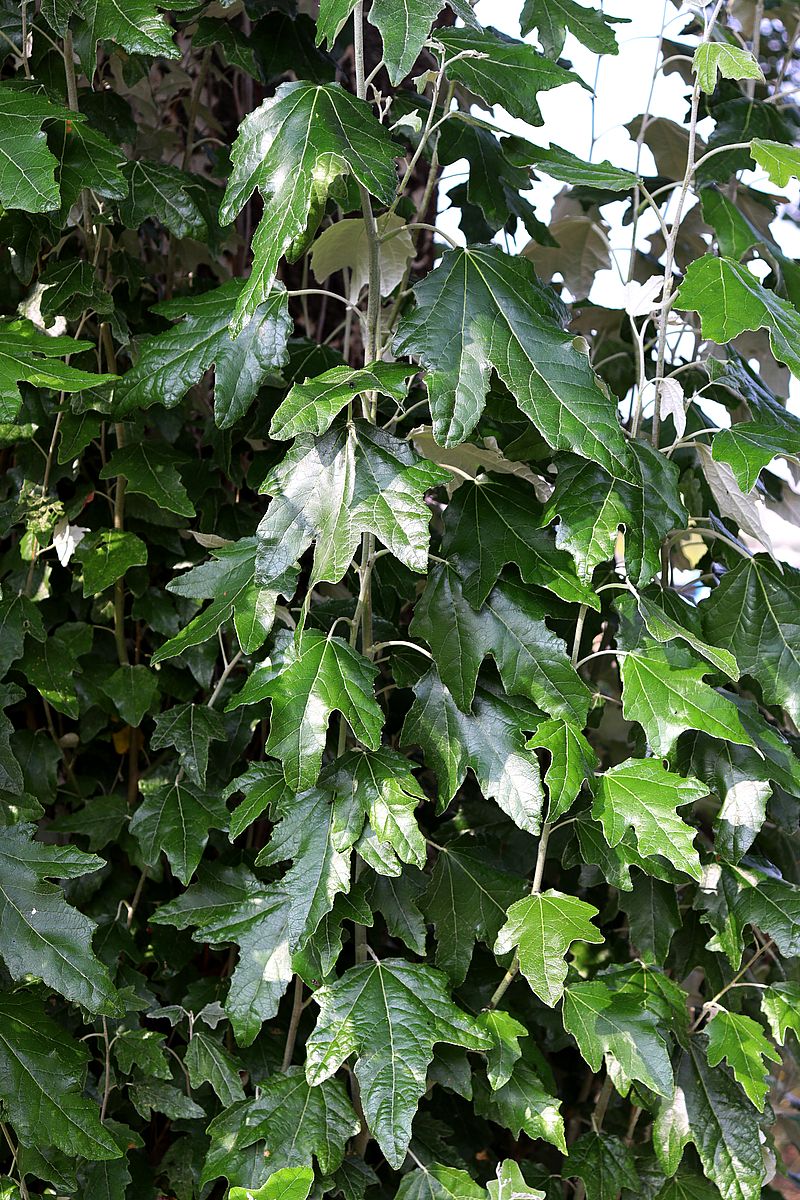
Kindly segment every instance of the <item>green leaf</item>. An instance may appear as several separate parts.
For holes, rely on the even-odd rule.
[[[172,1079],[172,1071],[165,1053],[165,1036],[150,1030],[136,1029],[121,1029],[113,1041],[113,1053],[121,1071],[129,1076],[136,1066],[143,1075],[166,1080]]]
[[[153,665],[211,638],[231,615],[243,654],[250,654],[259,649],[264,642],[273,625],[279,595],[292,596],[297,586],[297,571],[292,567],[268,589],[255,584],[256,538],[243,538],[213,550],[214,558],[174,578],[167,586],[169,592],[194,599],[209,599],[213,601],[176,635],[160,646],[150,659]]]
[[[365,392],[376,391],[400,401],[404,398],[411,369],[405,364],[378,362],[360,369],[345,366],[337,366],[301,384],[295,383],[273,416],[270,431],[271,438],[288,439],[307,432],[320,435],[326,432],[333,420],[343,408]]]
[[[515,1064],[510,1079],[496,1090],[484,1085],[478,1092],[476,1098],[476,1111],[510,1130],[513,1136],[518,1138],[523,1130],[530,1138],[545,1140],[565,1154],[566,1150],[564,1123],[557,1099],[546,1090],[535,1071],[523,1060]]]
[[[205,791],[186,780],[176,777],[172,782],[143,780],[141,786],[143,800],[132,816],[129,828],[138,841],[145,862],[152,867],[157,867],[161,851],[165,853],[174,872],[184,885],[188,883],[199,863],[211,828],[225,829],[229,820],[225,802],[217,795]]]
[[[740,745],[753,745],[752,740],[743,727],[736,706],[722,694],[703,682],[703,677],[711,671],[707,664],[688,665],[688,657],[670,656],[666,650],[649,643],[641,649],[625,653],[621,666],[623,689],[623,713],[626,719],[640,722],[654,751],[660,755],[669,756],[678,736],[687,729],[695,729]]]
[[[83,260],[73,259],[58,262],[48,266],[39,279],[40,284],[46,289],[41,299],[40,310],[43,316],[50,318],[60,315],[69,319],[78,319],[86,309],[105,316],[113,310],[113,300],[98,278],[91,264]]]
[[[169,746],[175,747],[183,770],[199,789],[205,786],[210,742],[224,740],[226,736],[224,721],[220,714],[205,705],[181,704],[166,710],[155,718],[155,728],[150,741],[151,748],[157,750]],[[175,801],[180,807],[180,798],[176,796]]]
[[[416,308],[400,322],[394,348],[397,353],[414,355],[427,370],[426,380],[436,440],[448,447],[468,438],[484,410],[492,368],[507,386],[521,411],[530,418],[553,449],[569,450],[595,461],[624,478],[632,477],[628,449],[616,415],[616,407],[593,372],[587,356],[575,347],[573,337],[562,329],[564,313],[553,292],[545,288],[526,259],[505,255],[496,245],[446,251],[435,271],[414,287]]]
[[[129,1096],[134,1108],[144,1120],[151,1120],[153,1112],[161,1113],[171,1120],[190,1120],[200,1118],[205,1118],[206,1114],[203,1108],[182,1091],[168,1083],[157,1081],[140,1081],[129,1086]]]
[[[676,639],[681,640],[733,680],[738,680],[739,674],[738,664],[732,653],[717,646],[712,645],[702,639],[692,626],[695,622],[697,611],[678,599],[674,592],[662,592],[660,599],[670,608],[670,612],[653,598],[644,593],[639,593],[636,599],[638,611],[650,636],[656,641],[667,642]]]
[[[764,1059],[780,1062],[780,1056],[766,1038],[760,1025],[748,1016],[722,1010],[717,1012],[707,1026],[705,1031],[708,1037],[707,1054],[709,1067],[716,1067],[724,1058],[748,1097],[759,1111],[763,1111],[768,1088],[767,1076],[769,1070]]]
[[[402,1176],[396,1194],[396,1200],[485,1200],[485,1191],[466,1171],[436,1163],[432,1163],[409,1172]]]
[[[607,160],[600,162],[586,162],[561,146],[537,147],[519,140],[509,147],[508,154],[515,161],[524,161],[525,165],[531,165],[544,174],[573,186],[598,188],[604,191],[626,191],[635,187],[638,179],[637,174],[615,166]]]
[[[427,934],[426,923],[418,903],[426,885],[426,878],[424,874],[402,869],[398,863],[399,874],[392,876],[375,874],[368,892],[369,919],[365,922],[362,918],[358,923],[370,925],[373,911],[382,915],[388,931],[393,938],[398,938],[413,952],[421,956],[425,956]],[[363,842],[356,847],[361,853]]]
[[[711,1184],[700,1172],[680,1168],[673,1177],[667,1180],[656,1195],[656,1200],[717,1200],[719,1193],[714,1184]]]
[[[725,41],[702,41],[695,51],[693,58],[693,68],[702,91],[710,94],[715,90],[718,75],[723,78],[732,80],[753,79],[763,82],[764,78],[761,68],[751,52],[742,47]]]
[[[629,759],[600,775],[591,814],[601,823],[609,846],[619,845],[629,827],[633,831],[639,851],[644,855],[661,855],[679,869],[697,879],[701,877],[700,861],[694,845],[695,830],[684,822],[676,809],[708,795],[707,785],[696,779],[686,779],[667,770],[660,759]]]
[[[745,492],[751,491],[758,481],[760,473],[775,457],[785,455],[800,456],[800,430],[783,428],[770,422],[752,421],[736,425],[729,429],[724,429],[715,434],[712,444],[712,459],[729,465],[740,488]]]
[[[800,952],[800,888],[778,879],[748,875],[738,871],[740,881],[744,883],[734,903],[734,919],[742,925],[750,924],[760,929],[774,940],[782,954],[792,957]]]
[[[22,992],[0,995],[0,1095],[21,1141],[36,1146],[55,1146],[72,1157],[82,1156],[94,1160],[116,1159],[121,1155],[116,1141],[101,1123],[99,1106],[82,1095],[88,1057],[85,1045],[73,1040],[66,1029],[45,1015],[30,994]]]
[[[729,346],[727,360],[719,370],[715,368],[711,373],[721,386],[741,402],[732,416],[740,418],[744,415],[751,416],[751,420],[739,420],[730,428],[717,431],[712,442],[712,459],[730,464],[740,488],[750,492],[757,481],[759,472],[777,454],[792,454],[800,448],[800,421],[736,352]]]
[[[524,582],[548,589],[565,601],[583,603],[597,609],[599,601],[592,589],[578,578],[570,554],[556,549],[551,531],[540,528],[546,521],[530,487],[521,481],[486,479],[460,487],[446,509],[444,519],[445,530],[441,550],[462,578],[464,594],[474,609],[483,604],[505,565],[512,563],[516,565]]]
[[[70,645],[50,638],[41,645],[27,640],[24,654],[18,669],[23,673],[27,683],[38,691],[49,704],[58,711],[74,719],[78,718],[80,706],[74,679],[80,671]]]
[[[78,547],[76,558],[83,564],[83,597],[99,595],[124,575],[132,567],[146,564],[148,560],[147,545],[136,535],[125,530],[105,529],[97,535],[85,538]]]
[[[630,892],[633,887],[630,875],[630,867],[635,866],[644,873],[670,881],[680,881],[680,876],[664,863],[654,858],[645,859],[639,854],[632,834],[628,834],[617,846],[610,848],[600,825],[583,813],[576,818],[575,823],[580,853],[579,861],[596,865],[610,884],[621,891]]]
[[[703,187],[700,192],[701,208],[705,222],[711,226],[714,231],[720,251],[725,257],[740,260],[747,251],[764,240],[764,236],[731,201],[727,196],[715,187]]]
[[[368,19],[380,32],[383,44],[383,56],[391,83],[396,85],[410,72],[431,32],[431,26],[443,6],[442,0],[376,0],[370,7]],[[462,17],[469,12],[467,5],[455,0],[449,6]],[[353,9],[353,2],[348,6]]]
[[[396,1169],[403,1163],[411,1134],[411,1123],[426,1086],[426,1073],[437,1041],[477,1050],[488,1049],[492,1043],[477,1023],[453,1004],[446,989],[446,976],[429,967],[396,958],[351,967],[339,980],[314,994],[320,1009],[316,1025],[307,1042],[306,1076],[313,1086],[330,1077],[354,1052],[357,1056],[355,1070],[367,1123],[389,1163]]]
[[[291,948],[297,941],[297,927],[304,928],[304,915],[296,913],[293,898],[278,887],[263,884],[243,866],[212,871],[201,869],[198,881],[156,912],[151,919],[158,924],[169,924],[181,929],[194,925],[199,928],[194,940],[222,946],[234,941],[240,948],[239,960],[233,974],[225,1009],[240,1045],[250,1045],[259,1033],[263,1021],[274,1017],[281,998],[292,977]]]
[[[741,962],[743,951],[743,921],[736,913],[735,909],[739,888],[738,879],[732,870],[721,864],[712,863],[706,866],[701,884],[694,901],[694,906],[700,913],[700,920],[714,931],[714,935],[707,944],[707,949],[725,954],[732,966],[737,970]]]
[[[225,1006],[240,1044],[251,1044],[264,1021],[272,1018],[293,972],[292,955],[303,946],[333,906],[336,897],[350,887],[350,849],[359,831],[351,829],[349,838],[343,837],[335,796],[321,787],[299,795],[290,792],[276,770],[272,770],[268,803],[275,826],[270,840],[257,859],[258,866],[272,866],[291,860],[292,866],[278,883],[263,884],[244,868],[199,873],[198,883],[159,910],[155,920],[182,928],[195,924],[199,929],[195,940],[220,944],[231,940],[241,947]]]
[[[768,1021],[773,1038],[781,1045],[785,1044],[787,1031],[792,1030],[796,1037],[800,1038],[800,983],[789,981],[775,983],[761,991],[761,1009]]]
[[[471,767],[485,796],[496,801],[500,808],[522,829],[535,834],[540,829],[543,798],[538,766],[532,754],[526,753],[522,729],[535,727],[539,720],[529,704],[483,687],[478,687],[471,713],[462,713],[435,671],[431,670],[414,686],[415,700],[404,722],[401,738],[402,745],[419,744],[438,781],[440,809],[446,807],[466,777],[467,769]]]
[[[436,40],[443,44],[451,60],[447,65],[447,77],[462,83],[490,105],[499,104],[513,116],[536,125],[543,123],[536,99],[537,93],[575,82],[585,85],[580,77],[538,52],[529,44],[509,37],[492,28],[477,29],[464,27],[436,30]],[[470,54],[454,61],[453,55]]]
[[[800,598],[800,571],[784,564],[781,569],[764,554],[753,558],[739,558],[701,607],[706,628],[718,643],[735,653],[742,672],[754,678],[761,686],[764,702],[784,707],[795,722],[800,721],[800,633],[797,620],[798,602]]]
[[[748,330],[768,329],[772,353],[796,375],[800,377],[800,315],[794,305],[762,285],[747,267],[728,259],[707,255],[690,263],[676,298],[675,307],[683,311],[696,311],[700,314],[703,338],[722,344],[726,343]]]
[[[384,717],[374,698],[373,685],[378,669],[340,638],[326,636],[312,629],[303,633],[283,670],[264,684],[260,694],[272,700],[270,730],[266,747],[268,753],[282,760],[286,781],[297,791],[313,786],[319,774],[330,716],[335,711],[340,712],[350,726],[355,736],[370,749],[378,750]]]
[[[229,1200],[306,1200],[314,1183],[314,1171],[308,1167],[291,1167],[280,1169],[273,1174],[262,1187],[254,1191],[248,1188],[232,1187],[229,1193]]]
[[[13,88],[7,85],[0,87],[0,125],[6,146],[0,167],[0,205],[6,209],[22,209],[28,212],[39,213],[59,208],[61,202],[59,188],[54,175],[57,161],[48,149],[42,125],[45,120],[66,115],[64,110],[53,104],[44,94]]]
[[[204,241],[208,234],[206,218],[194,194],[192,176],[176,167],[163,163],[140,159],[127,164],[124,171],[128,184],[128,195],[119,205],[120,218],[128,228],[137,229],[148,220],[155,219],[163,225],[177,238],[194,237]],[[114,0],[102,0],[110,4]]]
[[[526,0],[520,19],[521,31],[524,37],[536,29],[545,53],[552,58],[558,58],[563,48],[567,30],[594,54],[618,54],[618,45],[612,26],[627,19],[605,15],[601,9],[588,8],[577,0]]]
[[[250,407],[264,381],[275,377],[287,360],[287,342],[292,329],[287,293],[282,285],[276,285],[237,336],[231,338],[229,329],[243,285],[242,281],[232,280],[209,292],[157,304],[151,311],[171,320],[184,319],[166,332],[148,336],[139,343],[139,353],[135,366],[122,377],[115,391],[116,412],[125,413],[157,403],[171,409],[179,404],[191,386],[199,382],[210,367],[214,367],[214,419],[220,428],[228,428],[242,418]]]
[[[338,1080],[327,1080],[319,1086],[309,1087],[301,1068],[291,1066],[286,1073],[274,1073],[260,1083],[258,1096],[226,1109],[208,1125],[211,1145],[201,1178],[201,1187],[224,1173],[230,1181],[242,1179],[254,1153],[258,1156],[249,1186],[256,1187],[267,1177],[273,1178],[287,1168],[310,1168],[315,1157],[325,1175],[335,1171],[342,1165],[347,1140],[359,1132],[359,1123],[343,1083]]]
[[[632,1082],[638,1081],[662,1096],[672,1096],[673,1076],[665,1043],[659,1031],[662,1023],[659,1017],[634,996],[613,990],[600,979],[571,985],[564,992],[563,1015],[564,1028],[575,1037],[580,1052],[594,1073],[599,1072],[604,1056],[607,1069],[617,1089],[626,1094]]]
[[[479,851],[457,842],[440,848],[427,892],[421,901],[426,919],[433,924],[437,943],[436,965],[446,972],[455,987],[464,981],[472,958],[475,942],[480,941],[491,948],[506,917],[506,910],[513,901],[519,899],[524,890],[523,880],[489,861],[483,848]]]
[[[158,695],[158,679],[155,673],[143,665],[122,665],[106,680],[101,684],[102,690],[114,703],[121,719],[127,724],[135,728],[140,726],[145,714],[149,711]]]
[[[583,1182],[588,1200],[614,1200],[624,1188],[637,1192],[640,1186],[632,1151],[620,1139],[601,1132],[589,1132],[580,1137],[570,1148],[564,1174],[570,1178],[578,1178]]]
[[[297,795],[285,788],[281,802],[272,806],[275,825],[269,842],[257,857],[257,866],[272,865],[291,860],[292,865],[281,881],[280,891],[293,901],[292,921],[294,928],[289,940],[291,951],[301,948],[317,928],[321,919],[331,911],[337,895],[350,891],[350,850],[357,835],[356,829],[343,834],[335,781],[329,789],[319,788]]]
[[[22,401],[18,386],[21,380],[38,387],[73,393],[82,391],[115,381],[116,376],[85,372],[56,360],[64,356],[93,348],[92,343],[65,336],[49,336],[36,329],[29,320],[0,321],[0,420],[13,422],[19,411]]]
[[[753,137],[750,147],[750,155],[766,173],[771,181],[780,187],[787,187],[791,178],[797,178],[800,171],[800,153],[795,146]]]
[[[232,170],[220,211],[220,221],[230,223],[257,189],[264,200],[264,213],[253,239],[253,268],[237,304],[232,329],[235,335],[272,290],[279,259],[288,252],[291,258],[303,250],[307,226],[313,233],[321,218],[330,187],[342,175],[349,174],[382,203],[390,204],[396,189],[395,148],[366,103],[352,96],[337,84],[319,86],[304,82],[282,83],[274,95],[242,121],[232,152]]]
[[[628,915],[631,942],[643,960],[663,965],[669,952],[672,937],[681,926],[681,918],[674,885],[638,872],[633,883],[632,891],[620,898],[620,905]]]
[[[121,831],[128,819],[128,809],[124,796],[94,796],[83,808],[72,814],[66,814],[56,818],[49,826],[54,832],[79,833],[87,838],[89,849],[95,853],[104,848],[108,843],[118,840]]]
[[[99,196],[115,200],[124,200],[128,193],[128,181],[121,169],[127,160],[119,145],[112,142],[102,133],[87,122],[75,120],[73,113],[63,123],[63,137],[51,138],[51,145],[60,163],[59,175],[62,214],[76,202],[83,188],[89,188]]]
[[[693,1038],[688,1050],[681,1051],[676,1067],[675,1092],[659,1109],[653,1131],[653,1142],[657,1157],[666,1174],[672,1174],[680,1162],[685,1146],[691,1141],[696,1147],[706,1176],[715,1184],[724,1200],[758,1200],[766,1174],[756,1114],[725,1068],[711,1069],[707,1063],[702,1038]]]
[[[635,485],[606,472],[598,464],[564,456],[559,459],[555,490],[542,515],[543,524],[557,518],[556,545],[572,553],[580,579],[588,581],[597,565],[612,558],[619,539],[620,529],[624,530],[624,558],[629,577],[638,588],[647,585],[659,569],[661,544],[666,535],[674,529],[685,527],[687,516],[678,488],[679,473],[675,465],[643,443],[631,443],[640,481]]]
[[[218,1041],[201,1031],[195,1030],[185,1053],[184,1062],[192,1087],[197,1088],[209,1082],[224,1106],[228,1107],[237,1102],[246,1099],[239,1075],[241,1066],[223,1047]]]
[[[366,820],[369,833],[391,851],[395,866],[392,874],[401,874],[401,862],[423,867],[427,857],[427,845],[416,821],[415,810],[427,798],[414,777],[408,759],[384,746],[372,753],[356,749],[338,757],[324,775],[325,785],[333,790],[337,797],[337,813],[333,840],[336,847],[347,848],[360,838]]]
[[[546,627],[547,605],[532,590],[506,580],[498,581],[480,610],[476,612],[463,596],[461,580],[450,565],[439,565],[429,574],[426,588],[416,606],[409,632],[425,639],[432,650],[440,677],[462,711],[469,712],[483,658],[492,654],[507,693],[524,695],[550,714],[570,719],[583,728],[592,696],[570,662],[565,643]]]
[[[569,811],[586,781],[592,784],[598,761],[596,754],[578,727],[565,719],[554,719],[541,722],[527,744],[527,748],[544,749],[550,754],[550,761],[544,776],[549,795],[548,820],[554,822]]]
[[[545,1200],[546,1193],[529,1185],[522,1174],[519,1164],[514,1159],[507,1159],[497,1164],[496,1172],[496,1180],[490,1180],[486,1185],[490,1200],[534,1200]]]
[[[499,932],[494,948],[496,954],[504,954],[516,947],[521,970],[534,993],[546,1004],[553,1007],[562,996],[568,969],[564,957],[575,940],[601,945],[604,935],[590,922],[599,912],[594,906],[550,888],[543,893],[533,894],[516,902],[509,908],[506,923]]]
[[[33,828],[28,825],[15,825],[3,831],[0,851],[0,953],[12,978],[39,977],[52,989],[91,1012],[118,1015],[120,1010],[118,997],[107,970],[90,948],[96,923],[66,902],[62,889],[46,881],[50,878],[63,879],[77,878],[105,866],[103,860],[69,846],[48,845],[32,840]]]
[[[172,59],[180,57],[180,51],[173,41],[171,27],[157,14],[154,0],[133,0],[122,7],[114,0],[83,0],[80,6],[80,18],[76,26],[75,43],[79,58],[87,76],[93,75],[96,58],[96,45],[98,41],[112,41],[133,54],[153,55]]]
[[[39,609],[35,603],[24,594],[8,596],[0,601],[0,676],[4,676],[13,662],[22,656],[26,634],[41,642],[45,641],[46,634]]]
[[[298,437],[282,461],[270,473],[259,489],[275,497],[258,527],[257,580],[266,585],[283,574],[315,542],[312,585],[321,581],[339,582],[347,570],[364,532],[371,532],[410,570],[425,571],[428,560],[430,510],[424,500],[425,491],[449,480],[449,472],[417,456],[408,444],[361,420],[338,423],[319,439],[307,433]]]
[[[787,741],[761,717],[754,702],[734,698],[743,726],[752,738],[753,747],[736,746],[699,734],[686,735],[679,740],[677,764],[679,769],[703,779],[723,802],[715,823],[715,850],[734,863],[750,848],[763,823],[772,782],[794,794],[800,786],[800,762]]]
[[[146,496],[161,508],[189,517],[194,515],[195,509],[181,480],[175,465],[176,455],[171,448],[152,442],[139,442],[116,449],[100,473],[101,480],[121,475],[126,479],[128,491]]]
[[[494,1091],[504,1086],[511,1079],[515,1064],[519,1061],[522,1051],[519,1045],[519,1039],[527,1035],[527,1028],[508,1013],[501,1010],[490,1010],[478,1014],[477,1021],[493,1040],[493,1048],[486,1052],[487,1066],[487,1075],[491,1087]]]

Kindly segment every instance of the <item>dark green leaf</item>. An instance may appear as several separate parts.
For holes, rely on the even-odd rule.
[[[182,883],[187,884],[197,867],[207,842],[210,828],[226,828],[228,813],[224,802],[218,795],[203,791],[200,787],[178,777],[171,782],[147,780],[141,784],[143,800],[132,816],[129,828],[139,843],[145,862],[152,867],[157,866],[161,851],[165,853],[173,870]],[[190,751],[182,758],[185,766],[194,761]],[[184,732],[178,737],[183,742]],[[193,743],[196,750],[198,738]]]
[[[585,724],[591,697],[588,689],[572,667],[565,643],[548,629],[544,620],[548,610],[542,599],[526,587],[506,580],[498,581],[479,611],[475,611],[464,597],[460,578],[451,566],[435,566],[415,610],[409,632],[428,641],[442,681],[462,710],[469,713],[482,660],[490,653],[497,664],[506,692],[525,696],[551,715],[570,719],[581,728]]]
[[[592,589],[578,579],[572,559],[568,553],[556,549],[551,532],[541,529],[544,520],[531,488],[520,481],[488,479],[460,487],[445,511],[445,527],[442,550],[462,578],[465,597],[475,609],[483,604],[505,565],[512,563],[517,566],[523,581],[548,589],[565,601],[584,603],[596,609],[599,602]]]
[[[397,1169],[403,1162],[411,1135],[411,1122],[426,1085],[426,1073],[435,1042],[445,1042],[477,1050],[490,1048],[491,1041],[478,1024],[453,1004],[447,991],[445,976],[431,968],[394,958],[350,968],[340,980],[319,990],[314,996],[320,1008],[316,1026],[307,1043],[306,1075],[313,1086],[328,1078],[355,1052],[355,1069],[367,1122],[389,1163]]]
[[[115,1159],[121,1154],[116,1141],[100,1122],[98,1105],[82,1096],[88,1056],[85,1046],[72,1040],[66,1030],[43,1013],[28,993],[0,994],[0,1094],[21,1139],[26,1143],[43,1146],[55,1145],[67,1154],[96,1160]]]
[[[192,385],[198,383],[212,364],[214,369],[214,409],[216,424],[225,429],[244,417],[264,380],[276,375],[287,360],[287,341],[292,328],[285,289],[278,285],[256,309],[245,327],[232,339],[228,330],[243,286],[242,281],[232,280],[218,288],[198,296],[164,302],[151,309],[167,319],[184,318],[167,332],[148,337],[140,343],[137,364],[124,375],[116,389],[115,399],[122,414],[157,403],[171,409],[178,404]]]
[[[756,1113],[725,1069],[708,1067],[701,1039],[693,1039],[689,1049],[680,1053],[676,1069],[676,1084],[674,1097],[662,1104],[654,1124],[653,1139],[656,1154],[666,1174],[672,1174],[680,1162],[685,1146],[691,1141],[696,1147],[707,1176],[717,1187],[724,1200],[758,1200],[765,1174]]]
[[[344,366],[337,366],[301,384],[296,382],[273,416],[270,429],[271,437],[287,440],[307,431],[319,435],[326,432],[333,420],[344,407],[363,393],[374,390],[400,401],[406,394],[410,368],[404,364],[377,362],[368,367],[355,369]]]
[[[467,974],[476,941],[492,946],[505,919],[508,906],[521,897],[524,887],[522,880],[487,861],[485,853],[457,843],[445,846],[439,851],[429,887],[422,901],[426,918],[433,923],[437,941],[436,964],[446,972],[455,986],[462,983]]]
[[[120,1009],[118,997],[106,968],[92,951],[91,944],[95,923],[77,909],[67,904],[62,890],[46,880],[78,878],[103,866],[103,860],[69,846],[48,845],[31,839],[32,827],[17,825],[3,831],[0,854],[0,953],[13,980],[35,975],[68,999],[93,1012],[117,1015]]]
[[[474,428],[484,408],[492,367],[509,389],[522,412],[534,422],[553,449],[569,450],[597,462],[623,478],[631,479],[630,457],[611,398],[605,393],[588,360],[562,328],[563,313],[555,294],[543,286],[525,258],[511,258],[494,245],[446,252],[436,270],[415,287],[416,309],[401,322],[395,344],[396,353],[415,355],[427,370],[426,378],[436,440],[449,447],[465,440]]]
[[[209,754],[209,745],[212,740],[223,740],[226,736],[224,722],[220,714],[205,705],[183,704],[166,710],[156,717],[156,727],[150,742],[153,749],[161,749],[167,746],[174,746],[180,759],[181,768],[200,789],[205,785]]]
[[[580,1137],[570,1149],[565,1172],[570,1178],[578,1178],[583,1182],[588,1200],[614,1200],[623,1189],[638,1191],[639,1181],[633,1156],[630,1149],[619,1139],[600,1132],[589,1132]]]
[[[153,442],[139,442],[116,450],[100,473],[101,480],[121,475],[126,479],[128,491],[145,495],[159,507],[183,516],[194,516],[195,509],[181,480],[175,465],[177,455],[169,448]]]
[[[525,751],[525,740],[520,731],[539,723],[531,705],[483,687],[477,689],[471,712],[466,714],[461,711],[435,671],[431,670],[414,687],[415,701],[405,720],[401,739],[403,744],[419,744],[438,781],[441,809],[447,805],[463,782],[470,766],[487,798],[493,798],[521,829],[535,834],[540,829],[543,798],[538,766],[533,755]]]

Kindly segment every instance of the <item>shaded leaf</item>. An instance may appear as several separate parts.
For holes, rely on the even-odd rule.
[[[232,279],[220,287],[200,295],[160,303],[150,310],[168,319],[184,318],[170,330],[141,339],[136,364],[122,378],[116,388],[115,399],[122,414],[157,403],[172,409],[182,400],[191,386],[199,382],[210,367],[214,366],[214,411],[217,424],[225,429],[245,415],[264,380],[276,375],[287,359],[287,341],[292,328],[286,291],[280,284],[273,289],[235,338],[231,338],[229,328],[243,283]]]
[[[491,654],[497,664],[506,692],[526,696],[551,715],[565,717],[582,727],[586,721],[591,695],[570,662],[565,643],[548,629],[544,621],[548,611],[544,602],[531,590],[506,580],[498,581],[479,611],[475,611],[463,596],[461,580],[452,567],[439,565],[430,572],[426,587],[415,608],[409,632],[430,644],[440,677],[462,710],[470,711],[480,667],[486,655]]]
[[[403,745],[418,743],[438,780],[441,809],[447,805],[463,782],[469,767],[474,771],[484,795],[495,800],[520,828],[536,834],[540,828],[543,797],[538,767],[532,754],[524,752],[525,740],[521,732],[527,725],[534,726],[539,722],[530,705],[479,686],[470,714],[462,713],[435,671],[431,670],[414,687],[415,701],[405,720],[401,740]]]

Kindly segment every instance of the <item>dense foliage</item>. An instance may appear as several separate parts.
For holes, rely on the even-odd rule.
[[[547,1199],[753,1200],[783,1169],[799,1030],[800,575],[769,540],[776,515],[796,524],[800,422],[787,405],[790,372],[800,376],[800,273],[776,240],[774,221],[800,168],[794,58],[800,3],[741,0],[695,5],[661,48],[661,66],[685,84],[686,112],[631,123],[637,169],[574,157],[546,127],[549,149],[496,131],[492,108],[540,126],[537,95],[578,79],[563,55],[567,32],[596,55],[615,55],[620,18],[575,0],[525,0],[519,41],[479,25],[465,0],[322,0],[316,20],[290,0],[179,1],[165,14],[150,0],[9,0],[0,7],[0,141],[2,538],[0,788],[0,1196],[147,1198],[484,1200]],[[635,251],[614,256],[627,284],[620,309],[587,300],[596,271],[608,266],[611,212]],[[463,239],[437,231],[442,168],[465,160],[469,176],[448,184]],[[529,197],[539,177],[565,184],[544,224]]]

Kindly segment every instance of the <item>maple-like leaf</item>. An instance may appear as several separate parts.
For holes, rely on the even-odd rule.
[[[388,1162],[396,1168],[402,1165],[411,1135],[411,1122],[426,1086],[426,1075],[435,1043],[444,1042],[477,1050],[489,1049],[492,1041],[474,1020],[457,1007],[449,997],[445,976],[433,968],[396,959],[386,959],[350,968],[339,980],[314,993],[320,1009],[315,1028],[307,1042],[306,1076],[313,1086],[329,1078],[352,1054],[356,1055],[355,1069],[366,1119]]]
[[[632,478],[629,453],[617,419],[616,406],[595,375],[588,360],[563,328],[563,311],[553,292],[544,287],[525,258],[508,256],[494,245],[445,252],[439,266],[414,289],[416,308],[400,322],[394,351],[415,356],[424,365],[436,440],[449,447],[465,440],[477,424],[485,405],[492,368],[510,390],[520,410],[534,422],[553,449],[569,450],[594,460],[626,480]]]

